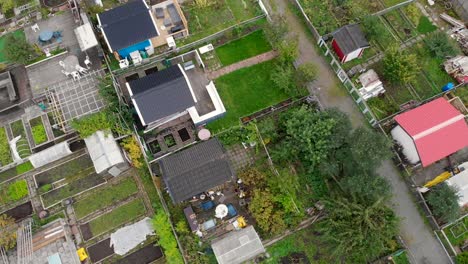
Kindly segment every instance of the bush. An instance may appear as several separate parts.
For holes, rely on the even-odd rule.
[[[403,84],[412,83],[415,79],[419,71],[418,61],[415,54],[409,54],[405,52],[399,50],[398,46],[393,46],[388,49],[383,59],[383,63],[384,69],[383,75],[385,79],[394,84]]]
[[[142,153],[139,145],[135,136],[131,136],[124,139],[121,145],[129,154],[131,160],[133,164],[136,168],[140,168],[144,164],[141,162],[142,154]]]
[[[413,24],[414,25],[418,25],[419,22],[421,17],[421,13],[416,4],[411,4],[404,7],[404,8],[409,19]]]
[[[17,63],[21,64],[25,64],[32,58],[36,55],[34,49],[24,38],[19,36],[15,36],[14,34],[8,34],[5,40],[4,51],[5,56],[8,61]]]
[[[99,112],[94,114],[86,116],[82,118],[73,120],[71,124],[72,128],[76,130],[79,134],[82,139],[86,138],[98,131],[107,131],[111,129],[112,125],[109,121],[105,113],[103,112]]]
[[[468,251],[467,253],[466,251],[462,253],[457,255],[456,258],[456,263],[459,264],[468,264]]]
[[[169,219],[163,210],[159,210],[153,218],[152,222],[156,233],[159,239],[158,244],[163,248],[165,255],[167,263],[171,264],[175,264],[184,263],[183,259],[177,247],[177,242],[172,231]]]
[[[445,183],[441,183],[430,190],[430,191],[427,197],[427,203],[431,206],[432,212],[438,219],[446,223],[451,222],[455,220],[459,217],[460,213],[460,208],[458,202],[459,197],[455,189]]]
[[[231,128],[216,135],[216,137],[224,144],[222,145],[228,146],[241,143],[247,141],[247,139],[245,131],[242,127],[233,127]]]
[[[41,193],[45,193],[51,190],[52,190],[52,184],[46,184],[40,187],[40,191]]]
[[[438,31],[440,32],[435,32],[431,34],[425,39],[425,43],[426,45],[433,55],[437,57],[437,58],[444,59],[449,56],[453,56],[457,55],[458,51],[458,49],[455,43],[453,43],[445,33]]]
[[[296,84],[299,87],[303,87],[305,88],[307,84],[315,80],[317,76],[317,68],[315,64],[308,62],[307,63],[301,64],[297,69],[294,76]]]

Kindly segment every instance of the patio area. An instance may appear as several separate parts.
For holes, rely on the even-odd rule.
[[[448,158],[443,159],[425,168],[421,168],[416,169],[411,177],[417,186],[422,186],[426,183],[435,178],[442,173],[446,171],[451,167],[454,167],[464,162],[468,161],[468,148],[465,148],[452,155]]]

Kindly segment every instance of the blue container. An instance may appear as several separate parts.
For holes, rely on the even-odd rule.
[[[442,87],[442,91],[445,92],[450,90],[454,88],[455,86],[454,84],[450,82],[451,83],[449,83]]]

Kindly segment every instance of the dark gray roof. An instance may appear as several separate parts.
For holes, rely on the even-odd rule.
[[[194,100],[186,79],[179,64],[161,71],[151,74],[139,79],[131,81],[128,83],[132,92],[134,101],[140,112],[145,124],[149,124],[160,119],[186,110],[196,104]]]
[[[141,42],[154,37],[158,36],[158,34],[148,9],[143,1],[144,0],[137,0],[135,1],[131,1],[126,4],[104,12],[98,15],[100,20],[100,24],[113,51],[117,51],[119,50]]]
[[[341,50],[345,54],[350,53],[358,49],[363,48],[369,47],[369,44],[365,37],[365,36],[358,24],[354,24],[350,25],[347,25],[339,29],[332,33],[333,37],[336,41]]]
[[[224,183],[233,177],[234,173],[223,147],[221,143],[215,137],[207,141],[199,143],[189,148],[161,159],[159,162],[163,179],[168,189],[173,202],[176,203],[192,198],[192,197]]]

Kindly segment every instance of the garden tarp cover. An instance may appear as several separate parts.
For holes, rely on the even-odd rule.
[[[152,226],[151,219],[147,217],[142,220],[133,224],[119,229],[115,232],[111,234],[110,239],[110,247],[114,246],[114,252],[119,255],[124,255],[131,250],[137,246],[142,242],[145,241],[148,235],[154,235],[154,230]]]
[[[62,142],[44,150],[34,154],[29,157],[29,159],[34,168],[38,168],[45,165],[60,159],[69,155],[73,153],[71,151],[67,142]]]

